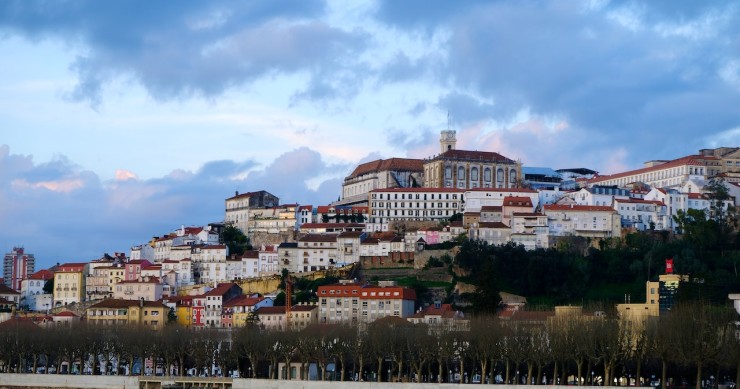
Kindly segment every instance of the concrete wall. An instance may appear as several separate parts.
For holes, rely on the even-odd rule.
[[[27,387],[50,388],[89,388],[112,389],[138,389],[139,386],[138,377],[114,376],[94,376],[43,374],[0,374],[0,388],[7,387]]]

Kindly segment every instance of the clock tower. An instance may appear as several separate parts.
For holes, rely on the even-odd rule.
[[[456,131],[452,130],[442,130],[440,137],[441,153],[451,150],[455,149],[456,141]]]

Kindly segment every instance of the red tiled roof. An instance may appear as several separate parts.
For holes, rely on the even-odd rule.
[[[265,300],[265,297],[253,297],[246,295],[239,295],[229,300],[223,304],[224,307],[245,306],[253,306],[262,301]]]
[[[577,205],[573,205],[565,204],[567,205],[557,204],[552,204],[548,205],[544,205],[544,211],[564,211],[583,212],[596,211],[615,212],[614,209],[608,206],[599,206]]]
[[[318,307],[317,305],[293,305],[291,308],[291,312],[310,312],[319,308]]]
[[[300,238],[298,242],[336,242],[337,234],[307,234]]]
[[[300,211],[307,210],[311,211],[313,207],[310,205],[303,205],[305,206],[300,206],[298,210]]]
[[[596,176],[589,180],[590,183],[594,183],[616,179],[630,176],[640,174],[663,170],[669,168],[688,165],[699,166],[706,166],[706,163],[701,161],[714,161],[719,160],[715,157],[698,155],[690,155],[684,157],[669,161],[668,162],[653,166],[614,174],[610,175]]]
[[[653,200],[646,200],[633,198],[627,199],[621,199],[615,198],[614,201],[620,203],[644,204],[652,204],[662,206],[666,205],[661,201]]]
[[[501,222],[481,222],[479,223],[478,224],[478,228],[483,228],[502,229],[510,229],[510,227],[505,224]]]
[[[118,283],[120,284],[156,284],[160,283],[160,279],[157,277],[152,276],[150,277],[146,277],[141,280],[123,280]],[[148,280],[145,279],[148,278]]]
[[[53,316],[58,317],[77,317],[79,316],[70,311],[63,311],[53,315]]]
[[[512,206],[531,207],[533,206],[531,198],[527,197],[511,196],[505,196],[503,200],[503,206]]]
[[[515,212],[511,215],[516,216],[526,217],[529,216],[533,217],[542,216],[546,216],[542,213],[538,213],[524,212]]]
[[[29,279],[34,280],[47,280],[53,278],[53,272],[52,272],[48,270],[40,270],[36,272],[29,276]]]
[[[263,314],[285,314],[286,310],[286,306],[275,306],[271,307],[261,307],[254,312],[258,315]]]
[[[393,158],[389,159],[383,160],[382,159],[364,163],[359,165],[355,169],[346,179],[354,178],[363,175],[376,172],[385,171],[410,171],[419,173],[423,172],[423,160],[415,159]]]
[[[242,254],[242,258],[247,258],[254,259],[259,257],[259,251],[255,250],[247,250]]]
[[[502,212],[502,206],[482,206],[481,208],[481,212]]]
[[[97,308],[127,308],[137,306],[141,304],[146,307],[160,307],[164,306],[161,301],[146,301],[136,300],[114,299],[107,299],[100,302],[89,307],[88,309]]]
[[[64,263],[66,264],[59,265],[57,268],[56,272],[79,272],[84,270],[84,267],[88,264],[86,263]]]
[[[238,286],[237,284],[233,283],[221,283],[215,288],[205,293],[204,296],[222,296],[230,289],[234,286]]]
[[[433,160],[442,159],[462,160],[469,161],[497,162],[500,163],[514,164],[514,161],[495,152],[475,151],[451,149],[433,158]]]

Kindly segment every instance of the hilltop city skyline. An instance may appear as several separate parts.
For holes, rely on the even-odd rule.
[[[21,245],[36,256],[38,269],[60,262],[92,260],[106,252],[128,251],[132,245],[184,225],[203,225],[223,218],[223,200],[237,191],[268,190],[285,202],[324,205],[340,196],[342,180],[360,163],[383,158],[428,158],[438,153],[438,131],[449,128],[457,131],[459,149],[496,152],[530,166],[557,168],[585,167],[606,174],[638,168],[647,160],[680,158],[704,148],[740,145],[740,59],[737,55],[740,9],[734,2],[684,3],[583,1],[579,2],[416,2],[369,1],[349,4],[333,1],[159,4],[77,2],[72,5],[11,0],[0,5],[0,51],[13,60],[0,63],[0,214],[3,252]]]

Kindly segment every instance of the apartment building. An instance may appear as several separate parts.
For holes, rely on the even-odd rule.
[[[400,287],[390,282],[381,282],[379,286],[371,285],[365,285],[349,282],[338,283],[338,284],[322,286],[318,288],[319,310],[319,324],[347,324],[356,325],[369,323],[381,318],[392,316],[406,318],[414,313],[414,305],[416,298],[414,289]]]
[[[720,159],[711,155],[691,155],[669,161],[661,160],[646,161],[643,168],[610,175],[596,176],[589,180],[588,185],[613,186],[624,188],[637,184],[644,184],[654,188],[678,188],[689,179],[705,181],[721,172]]]
[[[511,241],[515,244],[524,246],[526,250],[531,250],[549,247],[549,231],[547,215],[542,213],[522,212],[513,212],[511,222]]]
[[[626,228],[633,228],[637,230],[642,231],[649,229],[663,230],[669,228],[670,223],[666,205],[660,201],[652,200],[648,200],[629,198],[631,199],[615,199],[613,206],[620,216],[622,226]]]
[[[63,306],[74,303],[85,301],[86,285],[85,287],[88,263],[66,263],[58,266],[54,273],[54,289],[53,298],[55,307]]]
[[[481,212],[484,207],[501,207],[506,197],[528,197],[532,204],[532,208],[535,209],[539,206],[539,193],[535,190],[523,188],[479,188],[475,189],[470,189],[466,191],[464,196],[465,200],[465,212]]]
[[[553,204],[543,206],[543,213],[547,216],[548,222],[549,232],[551,236],[566,236],[570,235],[594,238],[600,238],[621,237],[621,218],[613,208],[608,206],[565,205]]]
[[[463,206],[465,198],[463,189],[445,188],[398,188],[394,189],[382,189],[370,191],[370,214],[367,226],[367,231],[388,231],[392,223],[398,221],[439,221],[449,219],[452,215],[463,212]]]
[[[3,262],[3,280],[5,285],[17,291],[21,290],[21,281],[34,273],[35,265],[35,258],[33,254],[26,253],[24,247],[14,247],[10,253],[5,254]]]
[[[224,220],[227,225],[233,225],[247,235],[249,224],[249,210],[256,208],[274,207],[279,205],[279,198],[263,190],[254,192],[243,193],[235,192],[235,196],[225,199],[225,218]]]
[[[132,300],[156,301],[162,299],[163,295],[164,286],[160,278],[151,276],[143,276],[136,280],[124,280],[117,283],[113,289],[113,299]]]
[[[89,324],[96,325],[105,325],[109,326],[116,325],[122,326],[129,325],[141,326],[148,329],[157,330],[162,329],[168,320],[169,308],[160,302],[153,301],[116,299],[108,299],[93,305],[86,309],[85,319]]]

